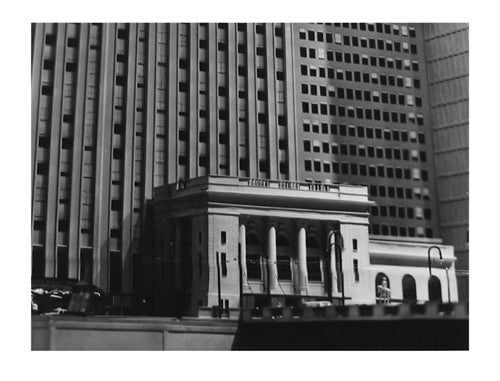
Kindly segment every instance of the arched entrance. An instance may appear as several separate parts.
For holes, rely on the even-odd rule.
[[[438,277],[437,277],[433,275],[429,278],[428,285],[429,297],[429,301],[434,301],[441,302],[442,300],[441,283]]]
[[[402,280],[403,300],[405,302],[414,302],[417,300],[416,289],[416,283],[414,278],[410,275],[406,274],[403,278]]]

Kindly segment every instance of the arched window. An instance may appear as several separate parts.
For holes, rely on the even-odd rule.
[[[319,244],[316,238],[317,237],[312,236],[308,236],[306,241],[306,245],[308,248],[312,248],[315,249],[319,248]]]
[[[258,236],[255,232],[251,232],[247,234],[246,239],[246,244],[249,245],[253,245],[257,246],[261,244],[260,240]]]
[[[410,275],[407,274],[403,277],[402,282],[403,298],[404,302],[413,302],[417,300],[416,289],[416,283],[414,278]]]
[[[375,291],[376,299],[377,303],[388,303],[390,300],[390,281],[387,275],[383,273],[378,273],[375,280]]]
[[[429,297],[429,301],[436,301],[441,302],[442,300],[441,287],[441,283],[439,279],[435,276],[431,276],[429,279],[428,284]]]
[[[283,234],[279,234],[277,238],[276,243],[278,247],[290,247],[290,243],[287,237]]]

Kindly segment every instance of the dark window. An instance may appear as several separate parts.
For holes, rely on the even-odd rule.
[[[280,169],[280,173],[283,174],[288,174],[288,167],[286,162],[280,161],[279,167]]]
[[[41,93],[42,91],[42,95],[52,95],[53,91],[53,87],[50,85],[43,85],[42,88]]]
[[[68,252],[66,248],[60,248],[60,246],[57,250],[57,278],[60,279],[67,279],[68,277]]]
[[[125,63],[127,59],[127,56],[124,54],[117,54],[116,58],[117,60],[117,62]]]
[[[208,159],[207,155],[200,155],[199,158],[199,166],[202,167],[207,167],[208,165]]]
[[[353,247],[353,251],[357,251],[358,249],[358,243],[357,239],[353,239],[352,242]]]
[[[85,281],[90,284],[93,282],[93,254],[91,249],[86,249],[82,248],[80,252],[80,280]]]
[[[111,210],[116,211],[120,211],[122,208],[122,204],[120,199],[113,199],[111,202]]]
[[[54,68],[54,61],[49,59],[44,59],[43,64],[43,69],[48,70],[53,70]]]
[[[64,137],[66,138],[62,138],[62,149],[72,149],[73,143],[73,142],[72,138]]]
[[[262,276],[261,273],[261,260],[260,256],[256,255],[247,255],[246,263],[247,267],[247,275],[248,279],[253,279],[260,280]]]
[[[353,259],[353,266],[355,278],[355,282],[359,282],[359,272],[358,261],[357,259]]]
[[[248,159],[246,158],[240,158],[239,164],[240,168],[240,170],[244,170],[247,171],[249,166]]]
[[[55,45],[56,41],[56,36],[52,34],[47,34],[45,37],[45,44],[48,45]]]
[[[262,172],[268,172],[268,162],[265,160],[259,160],[259,171]]]
[[[279,280],[280,279],[290,280],[291,278],[291,273],[290,258],[288,257],[282,256],[278,256],[277,261],[277,267]]]
[[[223,276],[227,276],[227,262],[226,253],[221,253],[221,275]]]
[[[186,92],[188,91],[188,87],[186,82],[179,82],[179,92]]]
[[[428,282],[429,301],[433,301],[442,302],[441,285],[440,279],[435,276],[431,276]]]
[[[220,134],[219,135],[219,144],[228,144],[229,141],[228,134],[224,134],[222,133]]]
[[[119,148],[114,148],[113,151],[113,159],[122,159],[123,157],[123,149]]]
[[[69,224],[68,220],[62,219],[61,218],[58,222],[58,232],[67,232],[69,229]]]
[[[68,62],[67,61],[65,70],[68,72],[76,72],[77,70],[77,64],[73,62]]]
[[[307,267],[308,277],[309,281],[321,281],[321,270],[320,259],[318,258],[307,258]]]
[[[115,79],[115,82],[117,86],[125,86],[126,84],[126,78],[124,76],[118,75],[117,75]]]
[[[218,119],[221,120],[227,120],[227,114],[226,110],[219,110],[218,115]]]

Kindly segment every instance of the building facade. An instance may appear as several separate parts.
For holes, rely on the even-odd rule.
[[[469,218],[469,173],[468,162],[469,128],[468,124],[469,72],[468,62],[469,54],[468,38],[469,32],[468,24],[424,24],[424,33],[428,74],[429,97],[433,138],[440,230],[444,243],[454,245],[457,258],[457,273],[460,298],[468,301],[468,290],[469,250],[468,246]]]
[[[154,247],[144,259],[149,264],[143,276],[149,275],[151,282],[144,284],[146,293],[155,301],[154,311],[159,314],[178,316],[198,315],[200,308],[219,306],[227,308],[259,308],[267,306],[298,306],[308,302],[327,302],[339,305],[350,304],[373,304],[391,300],[391,303],[436,301],[457,302],[457,291],[453,247],[441,245],[440,239],[423,243],[369,239],[369,209],[373,202],[368,199],[367,187],[359,186],[221,176],[204,176],[156,189],[154,200],[151,204],[154,225],[149,231],[148,240],[154,242]],[[384,283],[390,292],[384,301],[380,288]]]
[[[329,184],[344,183],[367,185],[372,207],[369,227],[372,238],[396,238],[431,243],[440,235],[433,156],[432,128],[428,91],[424,30],[420,24],[218,24],[32,24],[32,278],[52,277],[84,279],[112,293],[134,293],[143,288],[140,268],[144,268],[144,255],[152,249],[145,235],[149,223],[147,204],[153,197],[155,188],[208,175]]]

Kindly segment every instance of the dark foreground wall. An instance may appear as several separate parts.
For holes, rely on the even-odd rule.
[[[266,308],[259,310],[242,310],[239,320],[205,318],[185,318],[181,319],[113,316],[32,316],[32,350],[468,350],[468,305],[452,304],[428,304],[424,305],[374,306],[340,306],[321,308]]]
[[[468,350],[468,320],[463,319],[449,320],[432,320],[368,321],[350,321],[295,323],[274,323],[244,324],[239,327],[233,346],[233,350],[398,350]]]
[[[265,308],[260,311],[252,310],[244,310],[241,315],[240,323],[233,345],[234,350],[354,350],[467,350],[469,341],[468,316],[468,304],[440,303],[421,304],[332,306],[320,308]]]

